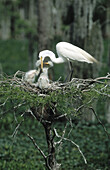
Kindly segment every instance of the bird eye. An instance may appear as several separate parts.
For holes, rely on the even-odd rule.
[[[50,61],[50,57],[46,56],[44,59],[44,62],[46,62]]]

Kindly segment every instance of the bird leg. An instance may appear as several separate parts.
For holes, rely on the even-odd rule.
[[[69,81],[71,81],[73,76],[73,69],[71,66],[70,75]],[[72,62],[71,65],[72,66]]]
[[[69,70],[69,72],[65,80],[63,81],[66,82],[68,81],[66,80],[71,81],[73,75],[73,71],[72,64],[71,62],[68,62]]]

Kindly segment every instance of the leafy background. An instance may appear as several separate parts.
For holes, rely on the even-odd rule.
[[[7,110],[15,104],[19,104],[14,99],[14,103],[7,103],[6,107],[0,108],[0,169],[7,170],[18,170],[22,169],[27,170],[32,170],[36,169],[41,170],[45,169],[44,161],[38,150],[35,149],[32,143],[26,135],[27,132],[32,135],[36,141],[37,144],[42,148],[45,153],[47,153],[47,145],[45,139],[45,135],[43,127],[31,116],[27,113],[23,118],[24,120],[20,127],[16,136],[14,138],[12,135],[18,123],[22,120],[18,111],[16,110],[10,110],[3,115],[2,116],[3,111]],[[73,123],[72,131],[69,135],[71,128],[69,123],[67,127],[67,131],[65,135],[78,144],[83,152],[87,160],[88,164],[86,166],[80,154],[75,146],[68,142],[64,142],[61,149],[57,154],[57,158],[58,162],[62,164],[61,169],[64,170],[70,169],[81,170],[99,170],[110,170],[110,142],[107,136],[102,127],[97,120],[93,122],[83,119],[81,115],[72,117]],[[2,17],[3,16],[8,15],[15,18],[15,22],[16,28],[14,34],[12,31],[12,36],[7,40],[0,40],[0,63],[2,66],[2,68],[0,66],[0,71],[2,69],[4,73],[10,75],[14,74],[18,70],[27,71],[29,63],[29,44],[31,39],[27,38],[30,32],[32,37],[36,34],[36,25],[32,25],[26,20],[21,20],[18,15],[18,11],[16,10],[12,13],[12,1],[3,1],[5,2],[9,2],[2,6],[1,0],[0,5],[0,22]],[[105,109],[105,104],[106,98],[100,96],[97,103],[97,107],[96,111],[100,119],[107,129],[110,134],[110,124],[106,122]],[[108,62],[107,56],[110,40],[105,37],[103,42],[104,46],[103,62],[106,63]],[[55,75],[55,81],[59,78],[62,73],[64,66],[55,66],[55,70],[53,71]],[[63,119],[61,122],[56,122],[55,126],[61,135],[66,123]],[[100,21],[103,22],[105,17],[103,10],[95,10],[95,19],[100,17]],[[105,75],[110,70],[109,65],[104,64],[100,72],[101,76]],[[59,37],[54,37],[54,41],[52,43],[52,49],[54,49],[56,42],[61,40],[60,34]],[[64,107],[64,111],[70,113],[71,109],[67,111],[63,103],[60,103],[59,112],[62,111],[60,106]],[[98,1],[96,2],[100,5],[104,5],[106,8],[106,0]],[[18,35],[24,31],[25,32],[26,38],[22,39],[18,38],[22,35]],[[21,7],[23,1],[19,0],[14,2],[16,8],[17,2]],[[68,25],[62,25],[62,30],[68,30]],[[27,107],[23,106],[20,111],[22,114]],[[3,104],[2,96],[0,96],[0,104]],[[34,48],[36,49],[37,45],[34,41]],[[15,115],[17,118],[17,123],[15,120]],[[28,1],[29,0],[25,0],[26,5]],[[31,100],[28,95],[27,95],[29,100]],[[6,13],[4,15],[4,8]],[[20,101],[21,97],[17,100]]]

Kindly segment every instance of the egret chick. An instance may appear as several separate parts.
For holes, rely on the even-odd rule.
[[[46,89],[50,87],[51,85],[50,86],[50,81],[48,75],[48,69],[52,67],[53,67],[53,63],[50,61],[47,62],[46,63],[45,61],[44,66],[42,70],[42,73],[41,73],[39,78],[37,84],[40,89]],[[37,66],[37,63],[36,64]]]
[[[24,80],[31,84],[35,83],[36,76],[39,74],[40,70],[40,68],[37,70],[31,70],[27,72],[26,73],[25,75]]]

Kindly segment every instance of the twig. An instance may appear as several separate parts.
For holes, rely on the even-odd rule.
[[[27,112],[29,113],[36,119],[35,115],[34,114],[31,109],[28,109]]]
[[[70,116],[69,120],[71,128],[69,132],[68,133],[68,138],[71,133],[73,128],[72,120]]]
[[[12,137],[15,137],[17,134],[19,128],[24,121],[24,119],[19,123],[18,124],[15,129],[12,135]],[[25,113],[25,111],[22,115],[21,113],[21,117],[23,117]]]
[[[60,149],[62,144],[62,141],[64,137],[66,131],[67,125],[67,123],[63,131],[61,138],[58,142],[55,142],[55,145],[59,144],[59,146],[57,150],[58,150],[58,153]],[[54,129],[54,133],[56,136],[56,131],[55,130],[57,129]]]
[[[17,134],[19,128],[24,121],[24,118],[16,127],[12,135],[12,137],[15,137]]]
[[[37,144],[34,139],[30,134],[26,134],[32,142],[37,150],[38,150],[43,157],[45,161],[46,165],[46,167],[50,170],[51,170],[51,167],[49,166],[47,157]]]
[[[89,107],[89,109],[91,109],[96,117],[98,121],[101,125],[103,128],[105,132],[108,137],[108,139],[110,139],[110,135],[107,131],[105,127],[101,121],[98,117],[95,111],[92,107]]]
[[[30,134],[26,134],[31,140],[36,148],[37,148],[43,157],[45,160],[46,158],[46,157],[44,153],[37,144],[34,139]]]
[[[94,89],[94,91],[100,94],[105,96],[110,97],[110,95],[105,93],[103,93],[99,91]]]
[[[9,98],[9,96],[0,106],[0,107],[5,105],[7,101]]]
[[[53,119],[58,120],[59,120],[59,119],[67,116],[67,113],[64,114],[59,116],[58,116]]]
[[[59,135],[58,134],[55,128],[54,129],[55,133],[57,137],[62,139],[63,140],[71,142],[74,146],[75,145],[81,154],[84,160],[85,164],[87,164],[87,161],[84,155],[79,146],[80,145],[78,145],[74,142],[71,140],[67,138],[64,138],[63,136],[63,138]]]
[[[14,106],[14,109],[21,107],[21,106],[26,104],[26,102],[22,103],[17,104],[19,105]]]
[[[94,96],[93,98],[90,99],[92,100],[90,100],[86,103],[80,106],[76,109],[76,114],[78,112],[83,108],[92,102],[95,98]]]

